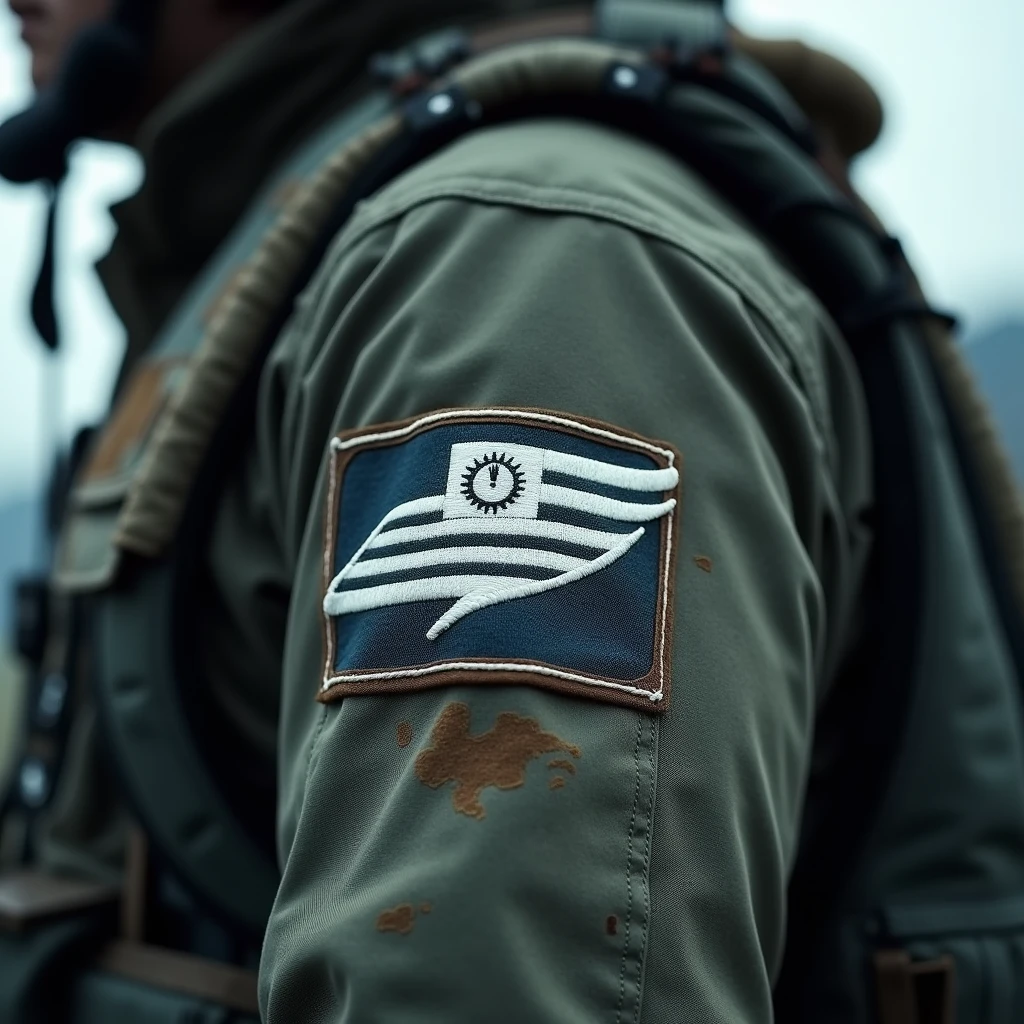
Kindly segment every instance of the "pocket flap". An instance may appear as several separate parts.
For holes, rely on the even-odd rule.
[[[169,396],[183,379],[187,361],[180,356],[148,359],[138,366],[129,379],[110,418],[98,436],[72,488],[57,547],[53,580],[56,589],[70,593],[92,592],[109,586],[115,580],[123,556],[115,541],[120,512]]]

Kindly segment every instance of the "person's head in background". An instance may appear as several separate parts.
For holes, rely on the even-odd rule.
[[[134,0],[146,4],[160,4],[159,18],[148,78],[138,113],[142,116],[202,64],[256,21],[288,0]],[[76,37],[88,26],[104,20],[112,13],[116,0],[7,0],[12,12],[20,20],[22,37],[31,54],[31,74],[34,87],[41,92],[53,84],[63,61]]]

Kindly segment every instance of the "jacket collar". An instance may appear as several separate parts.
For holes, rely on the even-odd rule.
[[[275,168],[316,128],[353,101],[366,84],[363,73],[370,56],[439,26],[511,14],[552,5],[544,0],[433,0],[428,5],[409,0],[293,0],[245,34],[187,81],[155,111],[141,127],[136,143],[144,164],[144,181],[138,193],[111,209],[117,231],[111,251],[97,264],[100,277],[128,335],[127,364],[146,349],[165,320]]]

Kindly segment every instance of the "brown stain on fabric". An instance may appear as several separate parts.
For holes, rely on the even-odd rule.
[[[606,920],[606,931],[607,935],[612,936],[617,935],[618,920],[615,915],[609,915]]]
[[[711,573],[713,568],[713,563],[711,557],[700,555],[702,556],[697,556],[693,559],[696,566],[705,573]]]
[[[551,790],[556,790],[564,787],[565,783],[565,779],[559,776],[557,776],[549,780],[548,788]]]
[[[413,930],[416,912],[411,904],[403,904],[394,908],[382,911],[378,917],[376,927],[379,932],[395,932],[402,935],[407,935]]]
[[[83,481],[93,482],[117,475],[124,467],[125,462],[149,434],[167,399],[167,383],[171,372],[185,364],[181,357],[146,361],[134,370],[122,394],[117,401],[112,414],[86,464]]]
[[[408,721],[403,721],[398,724],[396,732],[397,744],[399,748],[405,748],[411,743],[413,736],[413,730],[411,725]]]
[[[574,763],[564,759],[556,759],[549,762],[547,767],[550,769],[559,769],[564,771],[571,775],[576,775],[576,767]]]
[[[581,756],[580,749],[556,735],[542,730],[537,720],[509,712],[499,714],[492,729],[477,736],[470,736],[471,714],[469,706],[460,702],[450,702],[442,711],[431,732],[431,746],[419,754],[415,763],[416,776],[428,787],[435,789],[454,781],[453,805],[456,812],[480,820],[487,814],[479,799],[483,790],[490,787],[509,791],[524,785],[527,765],[532,760],[547,753],[564,752],[576,758]]]

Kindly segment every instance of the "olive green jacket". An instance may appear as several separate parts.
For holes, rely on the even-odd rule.
[[[558,121],[536,121],[474,134],[413,169],[362,205],[330,250],[266,363],[252,445],[223,490],[208,554],[209,583],[196,606],[205,623],[204,658],[219,702],[250,750],[255,775],[277,770],[278,840],[283,879],[267,933],[261,968],[261,1006],[266,1022],[516,1021],[767,1022],[783,944],[786,881],[795,851],[816,706],[854,641],[867,538],[859,523],[871,496],[867,419],[855,369],[839,336],[814,299],[767,247],[694,174],[657,149],[605,129]],[[679,548],[675,572],[671,704],[662,715],[523,685],[467,686],[356,696],[321,704],[324,544],[335,524],[327,516],[329,444],[333,435],[441,408],[534,407],[596,420],[672,445],[682,453]],[[461,704],[482,747],[504,712],[533,720],[572,756],[528,758],[500,785],[484,774],[474,814],[445,781],[416,770],[452,704]],[[64,828],[64,851],[75,845],[74,829]]]
[[[782,951],[786,874],[793,859],[815,707],[849,644],[865,546],[856,522],[870,495],[866,423],[858,381],[842,343],[810,295],[694,176],[663,153],[600,128],[542,121],[475,134],[413,170],[364,205],[332,248],[268,363],[244,495],[222,511],[213,556],[219,586],[281,671],[279,843],[284,876],[268,932],[261,973],[261,1001],[267,1021],[769,1021],[771,981]],[[675,634],[671,707],[660,716],[526,687],[476,686],[315,702],[322,673],[321,611],[328,441],[335,433],[442,408],[529,406],[594,418],[676,446],[683,455],[681,539],[675,582]],[[581,752],[573,774],[554,790],[545,757],[529,762],[516,789],[483,789],[484,817],[460,813],[449,787],[430,788],[415,767],[450,702],[467,704],[474,736],[489,731],[504,711],[531,718]],[[260,605],[260,594],[289,593],[288,612]]]

